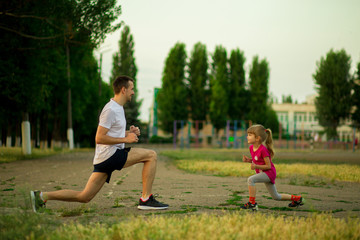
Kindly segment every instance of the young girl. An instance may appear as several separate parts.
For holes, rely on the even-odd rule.
[[[248,178],[249,202],[243,205],[241,208],[246,209],[251,209],[254,211],[258,210],[258,206],[255,200],[256,196],[256,190],[255,183],[264,183],[271,195],[274,200],[283,201],[292,201],[289,205],[289,207],[296,207],[304,204],[304,199],[300,196],[291,195],[287,194],[279,194],[276,189],[275,182],[276,174],[276,170],[272,160],[274,156],[272,133],[270,129],[266,129],[261,125],[252,125],[247,131],[247,139],[249,144],[251,144],[249,148],[251,156],[251,158],[246,157],[248,156],[243,155],[243,161],[246,162],[251,163],[251,169],[256,171],[256,174]],[[266,147],[263,144],[265,143]]]

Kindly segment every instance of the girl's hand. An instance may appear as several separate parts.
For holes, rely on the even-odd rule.
[[[255,170],[256,168],[255,169],[256,166],[257,165],[252,162],[251,165],[251,170]]]
[[[243,156],[243,162],[247,162],[250,163],[253,161],[251,159],[244,155]]]

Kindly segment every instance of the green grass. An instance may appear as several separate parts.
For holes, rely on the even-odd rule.
[[[41,149],[32,148],[32,153],[29,155],[24,155],[22,152],[22,148],[18,147],[13,147],[9,148],[5,147],[0,147],[0,163],[14,162],[15,161],[22,160],[26,160],[42,158],[58,154],[63,154],[73,152],[84,152],[93,151],[93,149],[76,149],[72,150],[66,149],[57,149],[59,148],[45,150]]]
[[[277,178],[290,178],[290,184],[297,185],[324,187],[330,183],[331,185],[336,181],[360,182],[360,165],[353,163],[349,164],[332,160],[317,160],[312,158],[306,159],[308,155],[304,154],[303,159],[291,159],[281,158],[274,161],[277,171]],[[210,174],[218,176],[230,176],[247,177],[255,173],[250,168],[250,164],[242,162],[242,155],[247,153],[243,150],[231,150],[223,149],[219,150],[209,149],[192,149],[187,151],[181,150],[161,151],[162,155],[169,157],[174,160],[175,165],[180,169],[185,170],[189,172],[196,173]]]
[[[160,215],[153,214],[146,216],[134,216],[118,218],[115,222],[111,213],[105,216],[110,220],[101,222],[93,221],[85,223],[68,222],[64,224],[56,215],[36,214],[25,212],[14,213],[0,216],[0,225],[1,239],[91,239],[95,240],[100,239],[195,239],[260,239],[276,237],[276,239],[299,239],[303,240],[312,239],[360,239],[360,227],[358,223],[358,218],[336,218],[329,214],[321,214],[309,213],[308,217],[287,216],[276,214],[264,214],[260,212],[238,211],[218,215],[212,214],[192,214],[198,210],[193,206],[184,206],[183,211],[159,212]],[[182,213],[192,213],[186,216]]]

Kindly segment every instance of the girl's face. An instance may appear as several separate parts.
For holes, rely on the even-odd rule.
[[[251,133],[249,133],[248,132],[247,137],[248,144],[252,144],[256,143],[256,139],[255,134]]]

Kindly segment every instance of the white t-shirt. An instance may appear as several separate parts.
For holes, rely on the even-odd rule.
[[[124,138],[126,131],[126,121],[125,117],[124,108],[112,99],[104,106],[104,107],[100,115],[99,120],[99,125],[110,130],[107,133],[108,136],[119,138]],[[96,144],[95,156],[94,157],[93,164],[97,164],[103,162],[109,158],[115,153],[117,149],[121,149],[125,148],[125,143],[120,143],[122,144],[108,145],[100,144]]]

